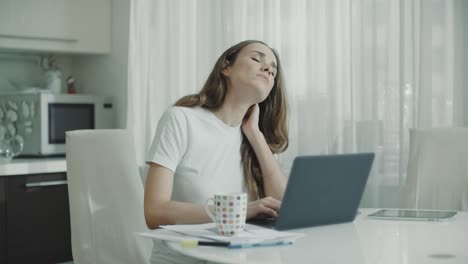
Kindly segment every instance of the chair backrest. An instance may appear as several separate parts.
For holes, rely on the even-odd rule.
[[[410,148],[406,184],[403,189],[402,202],[402,207],[409,208],[424,209],[457,210],[468,211],[468,128],[432,128],[430,129],[414,129],[410,130]]]
[[[116,129],[111,130],[83,130],[66,132],[66,150],[72,245],[74,263],[149,263],[149,258],[151,253],[152,241],[148,239],[139,237],[135,233],[148,231],[144,220],[143,199],[144,192],[136,161],[134,148],[127,131]]]

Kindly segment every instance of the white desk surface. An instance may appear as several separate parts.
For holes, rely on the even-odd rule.
[[[374,213],[378,209],[360,209],[361,214],[358,215],[353,223],[349,223],[301,229],[289,230],[293,232],[304,233],[306,237],[299,239],[292,245],[245,249],[231,249],[203,246],[195,248],[182,248],[176,243],[168,244],[174,249],[183,254],[211,261],[226,263],[263,263],[267,264],[282,263],[322,263],[377,264],[464,264],[468,263],[468,212],[459,212],[453,219],[442,221],[415,221],[379,220],[367,218],[367,214]]]

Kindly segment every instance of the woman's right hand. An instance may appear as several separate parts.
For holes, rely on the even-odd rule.
[[[279,210],[282,202],[272,197],[266,197],[249,203],[248,205],[247,212],[247,220],[253,219],[253,218],[257,219],[270,218],[277,218]]]

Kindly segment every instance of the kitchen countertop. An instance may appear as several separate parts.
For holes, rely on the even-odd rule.
[[[6,163],[0,163],[0,176],[24,175],[31,174],[56,173],[62,172],[66,172],[66,157],[55,157],[53,158],[18,158],[14,159],[10,162]]]

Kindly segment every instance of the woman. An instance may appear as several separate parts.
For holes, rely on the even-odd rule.
[[[160,118],[156,134],[147,157],[149,169],[145,187],[144,209],[147,226],[152,229],[169,224],[194,224],[211,222],[203,208],[205,201],[216,193],[247,192],[250,200],[247,211],[247,219],[264,217],[277,217],[286,184],[286,179],[273,155],[284,151],[288,144],[287,119],[287,107],[279,59],[276,53],[265,44],[259,41],[243,41],[226,50],[217,61],[200,93],[183,97]],[[162,262],[185,262],[190,261],[174,253],[162,243],[156,241],[152,256]]]

